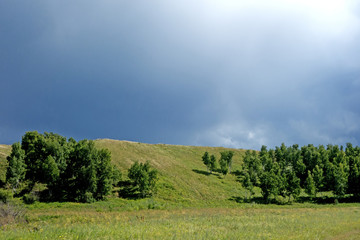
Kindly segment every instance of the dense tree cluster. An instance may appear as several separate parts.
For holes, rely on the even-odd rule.
[[[7,157],[8,165],[6,175],[6,181],[16,195],[20,185],[26,185],[25,192],[30,192],[36,183],[45,184],[45,189],[42,193],[42,197],[51,201],[66,201],[89,202],[104,199],[110,192],[113,186],[121,187],[121,172],[111,164],[111,154],[109,150],[96,148],[94,142],[90,140],[83,140],[78,142],[71,138],[67,140],[65,137],[52,133],[47,133],[41,134],[35,131],[31,132],[27,132],[22,138],[22,142],[13,144],[11,154]],[[151,168],[149,162],[143,163],[135,162],[128,171],[128,176],[134,189],[143,197],[151,195],[154,191],[157,180],[157,171]],[[23,196],[24,202],[32,202],[25,193]]]
[[[331,145],[325,147],[321,145],[317,147],[310,145],[304,146],[300,148],[296,144],[288,148],[284,144],[274,149],[267,150],[266,146],[263,146],[259,152],[251,151],[247,151],[245,155],[242,167],[242,176],[241,181],[244,187],[253,195],[255,186],[260,188],[263,196],[267,201],[279,195],[285,197],[297,199],[302,189],[311,197],[315,197],[318,192],[327,191],[331,191],[338,197],[342,197],[346,194],[360,195],[360,147],[353,147],[349,142],[344,150],[343,146]]]
[[[7,159],[9,163],[6,176],[7,182],[11,185],[15,192],[20,182],[27,181],[31,187],[36,183],[42,183],[47,185],[47,197],[51,200],[61,200],[87,202],[103,199],[109,193],[116,178],[111,163],[111,155],[109,151],[105,149],[96,149],[93,141],[85,140],[77,142],[71,138],[69,140],[57,134],[49,133],[41,134],[35,131],[31,132],[27,132],[22,138],[22,142],[13,144],[11,154]]]

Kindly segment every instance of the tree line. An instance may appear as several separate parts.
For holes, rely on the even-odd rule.
[[[6,175],[6,184],[11,187],[14,193],[19,195],[18,188],[22,185],[26,185],[26,191],[30,192],[36,183],[46,184],[46,188],[42,193],[48,201],[66,201],[89,202],[104,199],[111,191],[113,187],[119,185],[121,178],[121,173],[115,166],[111,164],[111,154],[109,150],[96,148],[94,142],[90,140],[82,140],[78,142],[71,138],[67,138],[53,133],[47,133],[41,134],[35,131],[25,133],[22,139],[21,143],[13,143],[11,154],[7,157],[8,165]],[[143,197],[151,194],[157,179],[157,171],[151,168],[148,162],[146,164],[135,162],[128,171],[128,176],[132,183],[134,189]]]
[[[354,196],[360,196],[360,149],[358,146],[354,147],[349,142],[346,147],[335,145],[320,146],[316,147],[310,144],[301,148],[296,144],[288,148],[284,144],[274,149],[267,150],[267,146],[263,146],[259,152],[253,151],[246,151],[243,161],[241,173],[241,183],[253,196],[255,187],[260,187],[263,198],[268,202],[278,196],[297,199],[303,189],[310,198],[316,197],[317,193],[330,191],[337,197],[343,197],[347,194],[351,194]]]

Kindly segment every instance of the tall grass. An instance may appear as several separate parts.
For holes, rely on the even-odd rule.
[[[171,210],[147,210],[128,212],[103,212],[89,211],[83,212],[75,211],[52,213],[51,215],[43,214],[32,216],[29,224],[22,225],[1,231],[1,239],[326,239],[334,237],[341,239],[358,239],[360,235],[360,207],[335,207],[313,208],[272,208],[268,206],[265,208],[249,208],[245,209],[233,208],[187,209]]]

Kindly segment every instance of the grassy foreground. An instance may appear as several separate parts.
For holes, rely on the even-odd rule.
[[[210,208],[126,211],[99,210],[99,208],[60,208],[32,210],[27,223],[16,225],[9,225],[0,232],[0,239],[360,239],[360,206],[331,206],[306,208],[288,207],[253,205],[248,204],[235,208]]]

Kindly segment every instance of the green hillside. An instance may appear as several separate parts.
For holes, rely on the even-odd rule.
[[[218,202],[220,205],[222,201],[241,194],[241,190],[240,183],[236,182],[236,174],[229,174],[224,178],[219,172],[214,172],[209,176],[207,172],[206,167],[203,163],[201,158],[205,151],[215,155],[219,160],[221,151],[231,150],[227,148],[217,147],[203,147],[157,144],[147,144],[134,142],[102,139],[95,141],[97,147],[110,149],[112,156],[112,161],[122,172],[124,180],[127,178],[127,169],[136,161],[142,162],[149,161],[151,165],[158,170],[159,176],[158,187],[156,195],[157,199],[166,201],[188,203],[200,202],[204,204],[208,202]],[[6,160],[6,156],[11,152],[11,146],[5,145],[0,145],[0,179],[5,180]],[[232,149],[234,152],[232,172],[240,169],[244,150]]]
[[[205,151],[215,155],[219,160],[221,151],[229,150],[230,149],[220,147],[203,147],[157,144],[148,144],[132,142],[103,139],[104,140],[96,140],[96,146],[103,148],[107,148],[111,151],[113,163],[121,169],[125,178],[128,169],[133,162],[137,161],[141,162],[150,161],[151,165],[159,171],[158,192],[157,190],[156,198],[178,202],[183,201],[187,201],[192,202],[201,200],[202,202],[227,200],[232,197],[241,194],[241,189],[240,185],[236,180],[237,177],[233,174],[228,174],[224,179],[221,173],[214,172],[210,175],[207,174],[206,167],[203,163],[201,158]],[[235,152],[233,159],[233,167],[232,171],[240,170],[244,150],[231,149]]]
[[[5,181],[6,176],[6,172],[7,162],[6,157],[10,154],[11,150],[11,146],[7,145],[0,145],[0,183]]]

